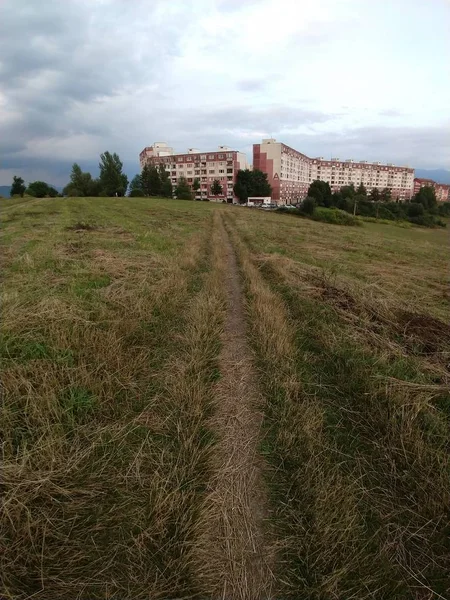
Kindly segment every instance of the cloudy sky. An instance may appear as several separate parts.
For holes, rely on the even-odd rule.
[[[380,160],[424,168],[450,168],[450,0],[194,0],[0,0],[0,185],[10,184],[13,174],[20,174],[28,181],[41,178],[55,185],[65,185],[74,160],[97,175],[98,153],[107,150],[119,152],[129,176],[138,171],[138,152],[155,141],[166,141],[180,152],[191,146],[208,151],[221,143],[246,152],[251,161],[252,144],[270,135],[311,156]]]

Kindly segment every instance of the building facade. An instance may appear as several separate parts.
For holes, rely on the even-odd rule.
[[[268,180],[272,187],[272,199],[280,204],[293,204],[306,197],[310,183],[317,179],[328,182],[333,191],[337,191],[343,186],[352,184],[356,187],[363,183],[368,193],[374,188],[381,190],[388,188],[391,192],[392,198],[402,201],[408,200],[413,196],[414,180],[414,169],[407,167],[402,167],[391,164],[371,163],[364,161],[357,162],[350,159],[342,161],[336,157],[326,161],[322,157],[316,158],[311,158],[284,144],[272,139],[264,139],[261,144],[253,144],[253,165],[255,169],[259,169],[267,174]]]
[[[209,199],[214,201],[234,203],[238,202],[233,190],[238,170],[248,168],[247,160],[245,154],[231,149],[225,146],[219,146],[218,151],[208,152],[202,152],[193,148],[189,149],[187,153],[181,154],[175,154],[167,144],[159,142],[150,147],[146,147],[140,154],[140,164],[142,169],[146,164],[155,166],[163,164],[171,179],[174,188],[179,178],[184,177],[191,186],[196,178],[200,183],[200,189],[195,195],[196,199]],[[212,196],[211,189],[214,180],[218,180],[222,187],[222,193],[216,196]]]
[[[414,195],[423,187],[433,187],[436,195],[436,200],[439,202],[445,202],[450,201],[450,185],[438,183],[433,180],[424,178],[414,178]]]

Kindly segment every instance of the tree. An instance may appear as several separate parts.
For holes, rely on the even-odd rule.
[[[68,196],[98,196],[101,188],[100,181],[92,178],[92,175],[88,172],[83,172],[78,164],[74,162],[70,177],[70,181],[63,190],[63,193]]]
[[[215,196],[221,195],[223,191],[223,188],[219,180],[215,179],[211,187],[211,193]]]
[[[191,188],[187,182],[186,178],[180,177],[178,180],[177,185],[175,189],[175,194],[178,199],[192,200],[192,193]]]
[[[386,187],[381,192],[381,193],[380,197],[382,202],[389,202],[391,199],[391,191],[390,189]]]
[[[12,197],[16,195],[23,197],[24,193],[25,193],[26,187],[22,178],[17,176],[13,176],[13,182],[11,186],[10,192],[10,196]]]
[[[312,215],[314,214],[316,206],[316,201],[314,197],[308,196],[303,200],[303,201],[301,205],[301,209],[305,214]]]
[[[161,188],[161,195],[166,198],[172,198],[173,196],[173,187],[171,182],[169,178],[162,183]]]
[[[142,186],[141,174],[136,174],[131,181],[129,195],[132,196],[136,196],[139,191],[139,195],[141,196],[145,196]]]
[[[308,191],[308,196],[315,199],[317,205],[322,206],[328,207],[332,205],[332,194],[330,186],[327,182],[319,180],[314,180],[310,185]]]
[[[353,214],[356,215],[357,209],[360,203],[364,203],[366,200],[366,196],[362,194],[355,194],[352,199],[353,207]]]
[[[356,193],[353,182],[352,184],[351,184],[347,186],[342,186],[340,189],[341,194],[343,198],[352,199],[353,199]]]
[[[126,192],[128,184],[128,178],[122,171],[123,165],[117,153],[104,152],[100,156],[100,161],[99,165],[100,173],[100,179],[102,190],[109,196],[123,196]]]
[[[367,196],[367,190],[363,183],[361,183],[358,187],[356,191],[356,194],[360,196]]]
[[[195,196],[197,195],[200,189],[200,180],[197,178],[195,178],[193,182],[192,187]]]
[[[245,203],[249,197],[270,197],[272,193],[272,189],[267,178],[267,174],[257,169],[252,171],[248,170],[239,170],[237,174],[236,181],[233,189],[234,193],[239,199],[240,203]]]
[[[255,170],[250,171],[250,183],[251,183],[249,193],[250,196],[259,197],[270,197],[272,193],[272,188],[269,183],[267,178],[267,174],[257,169],[253,169]]]
[[[415,202],[413,202],[408,204],[407,213],[409,218],[410,217],[416,217],[423,216],[424,212],[424,208],[423,204]]]
[[[434,208],[437,204],[436,196],[434,188],[430,186],[424,186],[416,193],[412,200],[415,203],[421,203],[425,210],[430,210]]]
[[[373,202],[379,202],[380,200],[380,193],[377,187],[374,187],[371,191],[369,195],[369,199]]]
[[[159,196],[161,193],[161,182],[160,175],[159,171],[157,167],[152,164],[149,168],[148,180],[149,192],[149,196]]]
[[[150,195],[150,168],[148,164],[145,164],[141,172],[140,179],[141,177],[141,186],[143,190],[145,195],[148,196]]]
[[[58,194],[57,190],[51,186],[50,186],[45,182],[40,181],[36,181],[29,184],[28,188],[26,189],[26,193],[31,196],[38,198],[42,198],[48,196],[52,197],[56,197]]]

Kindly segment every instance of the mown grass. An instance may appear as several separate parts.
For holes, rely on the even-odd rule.
[[[227,276],[221,239],[213,219],[220,210],[236,250],[245,287],[249,333],[264,398],[264,439],[260,451],[272,467],[269,472],[271,531],[276,539],[276,596],[281,598],[342,599],[425,599],[450,597],[450,490],[449,299],[446,277],[448,254],[446,232],[372,223],[355,228],[213,204],[151,199],[85,198],[2,202],[2,321],[0,356],[3,377],[0,428],[2,438],[0,596],[10,599],[172,598],[205,597],[220,586],[220,573],[198,559],[198,543],[209,524],[202,511],[208,485],[219,474],[213,473],[215,440],[209,425],[215,403],[215,383],[221,376],[217,363],[225,311],[224,280]]]
[[[213,230],[210,210],[192,204],[140,199],[53,199],[4,207],[3,216],[4,234],[1,355],[3,376],[1,423],[2,446],[1,591],[2,598],[173,598],[200,593],[192,571],[190,555],[200,506],[209,476],[207,462],[213,440],[205,425],[209,414],[223,314],[222,289],[209,253]]]
[[[445,287],[444,250],[431,236],[418,245],[415,231],[410,238],[378,227],[336,236],[336,228],[301,223],[296,231],[288,221],[277,222],[278,215],[250,220],[237,212],[229,217],[247,288],[248,308],[254,346],[266,392],[266,437],[262,451],[274,468],[269,481],[280,548],[279,567],[280,597],[329,599],[340,598],[446,598],[450,592],[450,407],[449,384],[450,331],[447,320],[438,321],[432,314],[449,315],[446,300],[422,289],[420,275]],[[398,276],[397,261],[387,262],[394,241],[407,266],[402,277]],[[378,244],[379,251],[372,261],[353,260],[352,249],[364,256],[367,246]],[[382,263],[376,283],[370,276],[371,270]],[[418,287],[427,300],[416,306]],[[409,288],[411,273],[417,280]],[[397,288],[391,287],[396,272]]]

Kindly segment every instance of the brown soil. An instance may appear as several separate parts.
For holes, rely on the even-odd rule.
[[[216,406],[210,425],[218,440],[211,461],[214,474],[203,513],[198,558],[199,577],[211,598],[244,599],[260,600],[270,598],[273,578],[271,569],[272,553],[266,541],[266,523],[267,501],[263,478],[264,463],[257,451],[261,432],[262,414],[258,409],[261,399],[251,353],[247,341],[243,298],[235,254],[227,234],[220,222],[223,259],[226,263],[226,278],[224,283],[228,305],[222,340],[222,349],[219,357],[221,378],[216,387]]]

